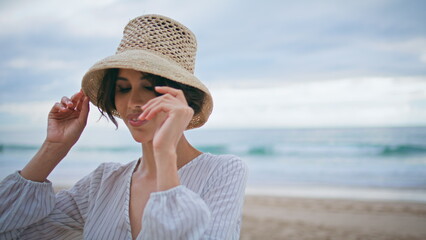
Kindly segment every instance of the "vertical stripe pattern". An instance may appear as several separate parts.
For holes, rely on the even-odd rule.
[[[108,163],[102,164],[93,172],[79,181],[72,189],[60,192],[54,196],[51,182],[37,183],[25,179],[17,172],[11,174],[0,183],[0,239],[131,239],[131,233],[129,215],[130,182],[133,171],[136,165],[136,160],[128,164]],[[204,153],[193,160],[179,170],[181,185],[166,191],[152,193],[146,205],[142,219],[142,229],[137,239],[239,239],[242,209],[247,178],[247,165],[240,159],[232,155],[215,155],[208,153]]]

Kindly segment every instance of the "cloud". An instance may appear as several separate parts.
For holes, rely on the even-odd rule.
[[[425,63],[426,63],[426,53],[425,53],[420,56],[420,60]]]
[[[47,114],[53,104],[46,102],[26,102],[24,103],[14,103],[0,104],[0,114],[2,123],[0,129],[1,130],[13,130],[24,129],[39,128],[46,125]]]
[[[63,48],[62,56],[77,55],[86,55],[84,59],[97,59],[113,52],[120,39],[123,26],[133,17],[146,13],[157,13],[166,15],[179,20],[188,26],[195,32],[199,40],[199,50],[197,66],[197,73],[207,81],[218,81],[224,73],[233,76],[267,75],[270,79],[281,76],[288,81],[296,79],[311,79],[316,75],[325,78],[401,74],[406,75],[421,75],[425,74],[420,52],[415,52],[414,46],[424,45],[425,33],[422,29],[421,1],[413,1],[405,6],[403,1],[354,1],[343,4],[339,1],[330,0],[318,2],[268,1],[260,3],[255,1],[206,1],[186,0],[177,2],[172,0],[162,1],[149,0],[141,1],[60,1],[42,0],[36,3],[21,0],[5,4],[0,10],[0,36],[16,36],[21,43],[34,49],[42,48],[48,53]],[[31,43],[35,37],[41,43],[36,45]],[[10,46],[18,50],[20,46]],[[56,44],[65,41],[64,45]],[[398,45],[395,51],[394,45]]]
[[[4,46],[0,58],[0,99],[3,104],[22,104],[51,100],[79,89],[81,77],[94,62],[113,53],[120,40],[123,27],[132,18],[145,13],[158,13],[174,18],[185,24],[197,35],[199,47],[195,74],[207,85],[217,90],[216,110],[208,126],[295,126],[343,124],[377,125],[382,124],[409,124],[426,123],[422,109],[426,104],[423,100],[424,93],[413,90],[411,86],[424,87],[421,83],[426,75],[426,57],[425,4],[421,1],[402,1],[366,0],[346,2],[328,0],[319,2],[307,1],[205,1],[188,0],[100,1],[60,1],[44,0],[36,1],[0,1],[0,43]],[[355,122],[354,112],[363,118]],[[18,115],[9,114],[14,119],[18,119]],[[236,104],[232,102],[242,102],[248,105]],[[412,75],[418,80],[409,80]]]
[[[44,59],[46,58],[38,59],[32,59],[24,58],[20,57],[22,58],[16,58],[12,59],[5,63],[4,62],[5,67],[17,70],[27,69],[31,69],[41,71],[64,70],[68,70],[75,69],[78,65],[74,62],[68,62],[63,60],[57,59]]]
[[[289,83],[278,86],[266,86],[262,88],[213,88],[212,91],[215,102],[215,108],[208,127],[217,128],[223,127],[238,128],[250,128],[254,127],[263,128],[286,127],[327,127],[386,126],[421,125],[426,122],[426,79],[410,78],[397,79],[391,78],[366,78],[364,79],[343,79],[317,82]]]
[[[41,29],[45,30],[52,26],[62,25],[64,27],[55,30],[59,33],[64,30],[72,31],[77,29],[75,24],[79,24],[79,28],[81,31],[77,34],[82,34],[87,33],[88,28],[94,23],[100,23],[96,16],[88,17],[89,13],[97,9],[101,9],[111,5],[115,1],[111,0],[102,1],[100,0],[85,1],[81,0],[72,1],[62,1],[42,0],[35,3],[32,1],[23,0],[19,1],[14,1],[0,10],[0,25],[2,26],[1,35],[20,34],[28,32],[37,31]],[[94,28],[92,32],[93,35],[101,33]],[[113,21],[106,23],[115,25]],[[109,31],[105,27],[102,32]],[[87,22],[81,22],[82,19],[87,20]]]
[[[4,131],[15,130],[25,130],[44,129],[47,125],[47,117],[50,110],[54,106],[55,101],[28,101],[26,102],[22,102],[6,103],[0,104],[0,114],[2,123],[0,127],[0,130]],[[91,105],[91,109],[89,115],[88,128],[105,129],[113,129],[116,127],[110,122],[104,118],[100,118],[101,115],[98,110],[95,106]],[[57,99],[58,103],[61,99]]]
[[[54,31],[60,34],[89,38],[91,37],[102,38],[114,38],[122,32],[122,29],[129,20],[140,15],[150,13],[156,13],[178,18],[182,21],[195,23],[213,16],[208,14],[226,6],[226,1],[207,1],[185,0],[176,2],[171,0],[161,1],[148,0],[142,1],[127,1],[125,2],[113,0],[93,0],[89,1],[81,0],[69,1],[41,0],[36,2],[25,0],[19,0],[12,3],[6,4],[0,9],[0,25],[2,28],[0,31],[0,36],[11,35],[15,34],[20,35],[30,32],[41,31]]]
[[[222,79],[224,74],[236,77],[248,77],[252,76],[274,78],[280,77],[285,81],[314,80],[336,78],[384,76],[425,75],[425,68],[419,58],[419,50],[422,46],[426,35],[422,19],[424,15],[421,11],[423,4],[417,1],[407,5],[400,1],[354,1],[342,3],[338,1],[304,2],[278,1],[268,1],[263,4],[256,4],[249,0],[247,3],[239,6],[240,15],[228,12],[221,18],[210,24],[209,29],[220,29],[220,31],[209,31],[201,32],[200,56],[197,70],[203,78],[213,82]],[[399,48],[392,48],[397,44]]]
[[[424,56],[426,56],[426,36],[424,37],[419,37],[399,40],[387,41],[370,41],[368,44],[372,46],[373,48],[389,52],[398,53],[411,54],[418,57],[420,61],[424,62]]]
[[[282,128],[337,127],[417,126],[423,126],[426,122],[426,78],[353,78],[315,82],[283,83],[275,82],[261,87],[255,86],[246,86],[242,87],[220,83],[209,86],[214,99],[214,110],[209,120],[203,128],[209,129],[222,128]],[[25,101],[27,102],[0,103],[0,131],[25,131],[42,130],[46,128],[47,115],[54,103],[53,101]],[[84,141],[96,144],[100,136],[114,134],[115,126],[103,117],[99,121],[100,114],[92,104]],[[123,123],[119,120],[120,141],[129,141],[130,137]]]

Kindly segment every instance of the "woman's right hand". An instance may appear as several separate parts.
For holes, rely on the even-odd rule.
[[[49,112],[48,119],[47,137],[40,149],[27,165],[20,172],[21,176],[29,180],[39,182],[44,182],[56,166],[66,155],[79,138],[86,125],[89,111],[89,98],[81,91],[72,96],[71,99],[64,97],[62,98],[60,103],[56,103]]]
[[[61,100],[61,102],[57,102],[50,111],[48,117],[48,124],[46,142],[61,146],[69,147],[70,148],[77,142],[86,125],[89,111],[89,99],[81,90],[70,98],[64,96]]]

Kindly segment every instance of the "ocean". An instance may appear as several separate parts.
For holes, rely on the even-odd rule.
[[[401,127],[399,128],[343,128],[303,129],[204,129],[186,131],[186,135],[190,142],[202,151],[217,154],[234,154],[242,158],[249,166],[248,191],[300,196],[319,196],[359,198],[364,195],[376,198],[426,202],[426,127]],[[102,140],[87,144],[77,144],[62,162],[58,166],[49,178],[56,185],[71,185],[94,169],[102,162],[117,162],[126,163],[140,157],[140,147],[137,143],[118,141],[116,145],[110,137],[105,145]],[[0,144],[0,179],[23,167],[35,153],[41,144],[29,144],[25,138],[16,137],[12,142],[13,137],[23,133],[3,132]],[[95,134],[91,134],[91,138],[96,138]]]

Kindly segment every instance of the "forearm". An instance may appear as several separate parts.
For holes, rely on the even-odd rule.
[[[177,171],[177,166],[176,162],[177,156],[173,151],[169,153],[156,153],[155,156],[156,160],[157,180],[157,191],[164,191],[180,185],[179,177]]]
[[[39,221],[49,215],[55,205],[55,195],[53,191],[51,183],[41,183],[29,181],[25,179],[16,172],[1,180],[0,187],[0,239],[18,239],[18,235],[21,230]]]
[[[23,168],[21,172],[20,171],[21,176],[29,180],[39,182],[44,182],[48,176],[62,159],[66,156],[70,149],[69,147],[65,147],[61,144],[59,144],[44,142],[40,149],[27,165]]]

